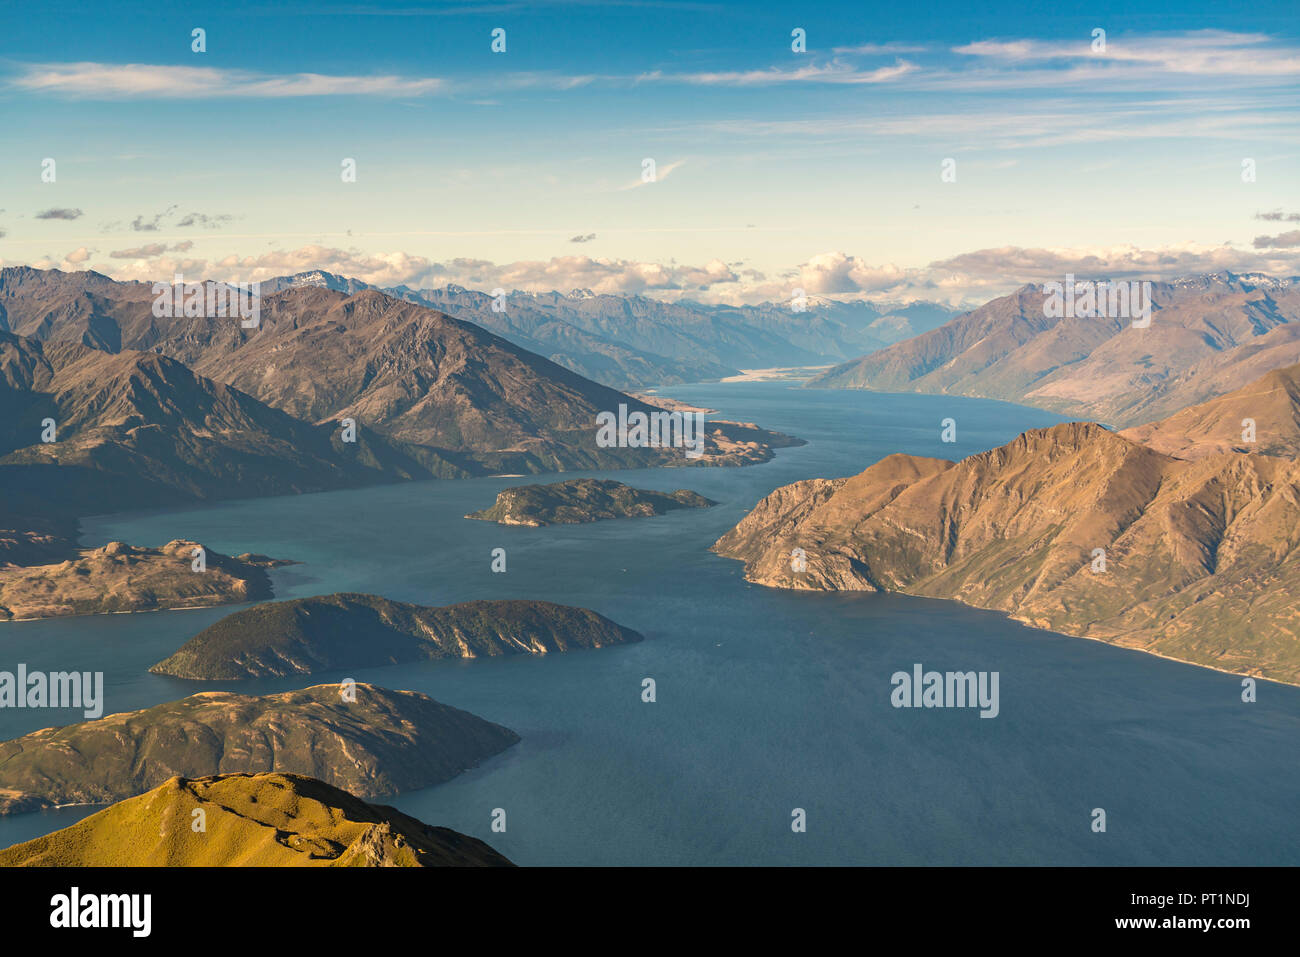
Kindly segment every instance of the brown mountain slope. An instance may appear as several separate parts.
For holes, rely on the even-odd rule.
[[[1124,430],[1122,435],[1166,454],[1187,459],[1230,451],[1251,452],[1300,458],[1300,368],[1299,364],[1276,370],[1241,388],[1215,399],[1185,409],[1166,419]],[[1247,434],[1247,419],[1254,423],[1254,440],[1250,441]]]
[[[691,464],[681,449],[597,448],[595,440],[595,415],[626,405],[631,410],[652,411],[637,400],[592,382],[473,325],[369,289],[351,296],[325,289],[306,287],[275,294],[264,301],[261,329],[224,355],[220,347],[206,349],[196,366],[298,417],[317,422],[353,417],[402,442],[431,447],[450,457],[456,451],[492,470],[521,472],[638,465]],[[702,463],[741,464],[766,460],[771,455],[769,446],[727,451],[710,441]],[[770,445],[786,444],[786,437],[767,433]]]
[[[0,866],[79,866],[83,867],[184,866],[507,866],[511,863],[483,842],[446,828],[431,827],[392,808],[367,803],[346,792],[309,777],[291,774],[262,773],[217,775],[193,779],[174,777],[151,791],[109,807],[68,828],[0,851]]]
[[[424,465],[362,430],[356,443],[343,443],[337,429],[304,423],[233,388],[202,377],[175,360],[147,352],[110,353],[67,342],[49,343],[0,332],[0,464],[38,468],[55,467],[114,475],[122,480],[102,482],[100,510],[193,497],[213,498],[306,491],[429,475]],[[42,442],[43,420],[54,419],[56,442]]]
[[[1084,418],[1129,425],[1162,417],[1242,386],[1271,369],[1300,362],[1300,282],[1225,274],[1152,284],[1153,315],[1149,329],[1133,328],[1129,319],[1081,318],[1045,318],[1042,287],[1031,285],[989,303],[934,330],[826,371],[807,384],[815,388],[860,388],[889,392],[949,393],[1021,402]]]
[[[737,443],[731,431],[709,437],[702,459],[686,459],[682,449],[598,448],[595,415],[627,404],[629,410],[650,411],[648,406],[506,341],[478,326],[368,288],[352,294],[315,286],[291,287],[262,297],[259,327],[244,330],[237,319],[196,317],[155,318],[150,285],[114,282],[96,274],[68,274],[22,269],[0,271],[0,307],[7,311],[9,329],[48,341],[73,341],[104,349],[157,351],[296,418],[331,429],[348,417],[392,440],[416,446],[443,468],[470,474],[667,465],[748,464],[769,459],[773,448],[802,442],[753,428]]]
[[[137,322],[142,313],[151,315],[153,298],[150,285],[142,283],[120,283],[93,271],[66,272],[19,266],[0,269],[0,330],[40,339],[65,340],[108,351],[139,347],[124,343],[121,326]]]
[[[1094,424],[1072,423],[1024,433],[1008,445],[955,462],[892,455],[851,479],[797,483],[774,492],[713,546],[720,554],[745,561],[747,579],[775,587],[823,590],[887,590],[956,600],[1000,611],[1034,626],[1096,639],[1217,668],[1300,683],[1300,463],[1260,455],[1220,454],[1187,463],[1145,448]],[[1095,549],[1104,549],[1104,570],[1095,570]],[[802,548],[806,571],[791,556]]]

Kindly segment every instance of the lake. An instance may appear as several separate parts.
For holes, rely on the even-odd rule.
[[[146,669],[233,608],[16,623],[0,628],[0,669],[105,671],[106,713],[140,708],[206,689],[266,693],[348,678],[420,692],[518,731],[521,743],[449,783],[386,801],[415,816],[483,838],[520,865],[953,864],[1300,864],[1296,812],[1300,805],[1300,689],[1260,681],[1257,703],[1243,704],[1235,676],[1029,628],[956,603],[891,595],[786,593],[745,583],[740,565],[707,549],[771,489],[803,478],[851,475],[893,451],[957,459],[1062,419],[1042,411],[972,398],[804,390],[787,381],[670,387],[663,393],[810,440],[761,466],[569,473],[664,490],[689,487],[721,504],[652,518],[529,529],[464,520],[504,487],[554,479],[539,477],[429,482],[102,517],[83,522],[87,545],[115,539],[148,546],[188,537],[225,553],[252,551],[301,562],[272,571],[278,599],[348,590],[432,605],[482,598],[536,598],[589,607],[647,636],[642,644],[561,655],[427,663],[234,683],[191,682],[147,674]],[[987,721],[974,709],[894,709],[890,676],[917,663],[934,670],[998,671],[1001,713]],[[67,825],[95,809],[69,808],[0,819],[0,847]],[[80,719],[80,712],[0,710],[0,738]],[[957,443],[940,442],[941,419],[957,422]],[[507,572],[491,572],[491,550],[507,549]],[[1091,832],[1093,808],[1106,811],[1107,832]],[[656,679],[657,701],[640,700],[645,677]],[[506,811],[506,834],[489,828],[496,808]],[[806,812],[806,833],[791,831],[795,808]]]

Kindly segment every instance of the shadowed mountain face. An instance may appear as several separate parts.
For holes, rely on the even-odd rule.
[[[1187,408],[1163,420],[1127,429],[1121,435],[1175,457],[1189,459],[1230,451],[1300,457],[1300,364],[1271,372],[1243,387],[1213,400]]]
[[[713,546],[717,553],[746,562],[746,579],[775,587],[820,590],[900,591],[999,610],[1034,626],[1105,641],[1218,668],[1300,684],[1300,463],[1260,455],[1218,454],[1187,463],[1146,448],[1093,424],[1072,423],[1025,433],[1006,446],[956,462],[892,454],[853,478],[802,482],[776,490]]]
[[[115,477],[100,480],[99,510],[186,499],[300,492],[429,475],[424,466],[362,430],[356,443],[341,443],[337,429],[305,423],[238,390],[202,377],[175,360],[145,352],[110,353],[69,342],[45,343],[0,332],[0,465],[49,472],[52,467]],[[46,419],[54,421],[54,441],[42,441]]]
[[[193,779],[174,777],[153,790],[107,808],[70,827],[0,851],[0,866],[272,866],[510,866],[510,862],[483,842],[446,828],[429,826],[390,807],[372,805],[321,781],[294,774],[221,774]]]
[[[5,508],[0,508],[0,568],[9,565],[40,565],[61,562],[79,557],[82,551],[75,543],[76,521],[68,518],[22,518]],[[13,478],[16,471],[0,466],[0,484],[4,484],[7,493],[15,492]]]
[[[746,368],[818,364],[880,347],[899,338],[939,324],[954,313],[931,302],[896,307],[878,306],[862,301],[842,302],[810,296],[797,312],[790,301],[752,305],[708,305],[687,301],[672,303],[641,296],[601,295],[578,289],[568,295],[515,293],[510,299],[582,329],[618,337],[633,344],[654,347],[675,358],[702,356],[721,363]]]
[[[135,325],[142,313],[151,314],[151,286],[140,283],[120,283],[93,271],[65,272],[20,266],[0,268],[0,330],[40,339],[68,340],[112,352],[131,347],[123,342],[122,324]]]
[[[871,333],[867,327],[882,315],[865,304],[828,303],[796,314],[788,303],[757,306],[717,306],[686,302],[670,303],[639,296],[602,295],[579,289],[569,294],[514,292],[507,297],[505,312],[493,312],[491,296],[452,286],[441,289],[393,290],[393,294],[428,305],[480,325],[512,340],[518,335],[540,344],[538,351],[574,368],[591,365],[590,351],[620,362],[614,373],[621,387],[639,388],[683,381],[702,381],[736,374],[740,369],[822,364],[877,348],[892,340]],[[643,370],[631,365],[623,355],[609,348],[614,345],[648,363]]]
[[[389,690],[358,682],[352,701],[345,698],[339,685],[320,685],[297,691],[255,697],[223,692],[206,692],[139,711],[123,713],[60,728],[49,728],[0,744],[0,813],[18,813],[66,804],[107,803],[141,793],[178,774],[189,777],[226,772],[288,772],[309,775],[363,797],[385,796],[442,783],[520,740],[514,732],[414,692]]]
[[[614,464],[595,444],[595,417],[600,411],[641,405],[620,393],[594,383],[465,322],[369,290],[350,297],[325,290],[304,288],[276,294],[263,303],[262,328],[234,349],[210,348],[194,364],[199,371],[221,369],[224,380],[295,416],[318,423],[352,416],[403,442],[455,452],[468,452],[498,468],[523,471],[579,465]],[[633,461],[668,460],[670,453],[618,456]]]
[[[589,328],[569,321],[566,309],[556,313],[537,308],[528,296],[519,293],[509,297],[504,313],[493,310],[494,298],[484,293],[451,286],[435,290],[392,289],[387,291],[398,298],[435,309],[484,328],[529,351],[542,356],[593,381],[623,390],[675,383],[717,380],[740,371],[704,353],[697,355],[662,355],[654,348],[654,337],[640,337],[640,346],[624,342],[618,329]]]
[[[491,521],[506,525],[541,526],[551,524],[569,524],[619,518],[653,516],[685,508],[705,508],[717,504],[689,490],[678,490],[669,493],[637,489],[612,480],[574,479],[557,483],[513,487],[500,492],[493,507],[469,514],[466,518]]]
[[[345,593],[263,604],[229,615],[202,631],[171,656],[149,669],[156,673],[201,680],[223,680],[308,673],[329,668],[363,667],[439,658],[470,658],[511,654],[543,654],[640,641],[642,636],[590,610],[540,601],[474,601],[436,607],[397,602],[372,595]]]
[[[153,362],[161,369],[166,357],[316,429],[337,445],[343,419],[354,419],[366,436],[376,472],[421,472],[448,477],[485,473],[699,464],[746,464],[771,458],[771,448],[794,442],[787,437],[754,429],[744,450],[708,439],[701,459],[687,459],[683,448],[598,447],[596,414],[620,409],[651,414],[653,407],[587,379],[473,325],[368,288],[352,294],[315,286],[294,287],[262,298],[259,327],[244,329],[237,319],[196,317],[157,318],[152,315],[152,292],[146,284],[117,284],[95,274],[67,274],[20,269],[0,271],[0,297],[11,329],[38,337],[52,356],[69,340],[105,349],[161,353]],[[182,416],[192,416],[194,410],[180,396],[171,403]],[[160,393],[151,404],[164,411],[170,407]],[[30,420],[40,400],[25,399]],[[253,418],[254,410],[243,403],[240,414]],[[169,385],[181,374],[171,369]],[[141,424],[152,423],[144,409]],[[103,403],[86,403],[97,412]]]
[[[885,392],[949,393],[1019,402],[1090,419],[1129,425],[1167,416],[1187,406],[1237,389],[1271,370],[1300,360],[1300,282],[1226,274],[1152,284],[1153,312],[1149,328],[1133,328],[1129,318],[1045,318],[1043,289],[1033,285],[991,302],[930,332],[829,370],[807,383],[813,388],[861,388]]]

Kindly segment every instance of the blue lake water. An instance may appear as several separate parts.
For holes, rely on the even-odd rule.
[[[803,390],[788,382],[673,387],[666,393],[809,439],[761,466],[584,473],[658,489],[692,488],[721,505],[651,518],[531,530],[463,520],[508,485],[550,480],[544,477],[420,483],[85,520],[86,543],[117,539],[148,546],[188,537],[224,552],[260,552],[301,562],[272,573],[279,599],[348,589],[431,605],[481,598],[540,598],[592,608],[648,637],[638,645],[561,655],[427,663],[235,683],[191,682],[151,675],[145,669],[232,608],[19,623],[0,627],[0,668],[103,670],[108,711],[130,710],[214,688],[263,693],[350,678],[421,692],[517,730],[520,744],[449,783],[388,801],[421,819],[481,837],[521,864],[1300,864],[1300,689],[1260,681],[1258,703],[1241,703],[1239,678],[1094,642],[1037,631],[955,603],[886,595],[787,593],[745,583],[739,563],[710,554],[708,547],[770,489],[802,478],[853,474],[892,451],[955,458],[1004,443],[1022,430],[1061,421],[1046,412],[973,399]],[[1000,672],[1000,715],[988,721],[972,709],[893,709],[889,676],[918,662],[928,669]],[[0,819],[0,847],[67,825],[94,809],[71,808]],[[78,712],[0,710],[0,739],[80,719]],[[507,573],[490,572],[491,549],[507,548]],[[957,443],[939,442],[941,419],[957,420]],[[1090,831],[1094,807],[1107,811],[1107,833]],[[807,833],[791,832],[793,808],[806,810]],[[657,681],[657,702],[640,700],[645,676]],[[507,833],[490,831],[495,808],[506,810]]]

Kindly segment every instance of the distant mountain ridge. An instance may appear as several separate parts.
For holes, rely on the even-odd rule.
[[[1128,318],[1047,318],[1042,287],[1031,284],[956,318],[941,327],[824,372],[806,384],[812,388],[857,388],[889,392],[947,393],[1011,401],[1123,426],[1164,418],[1185,407],[1237,389],[1273,369],[1300,362],[1300,279],[1220,273],[1152,283],[1153,315],[1149,328],[1134,328]]]
[[[504,312],[496,312],[492,295],[453,284],[441,288],[381,287],[319,269],[261,281],[262,296],[310,286],[352,296],[371,289],[469,321],[589,379],[623,391],[683,382],[714,381],[737,374],[741,369],[823,365],[851,358],[938,326],[959,311],[930,301],[874,304],[861,300],[844,302],[816,296],[807,297],[806,311],[795,312],[790,301],[747,306],[709,305],[686,300],[673,303],[644,296],[599,294],[586,290],[544,293],[508,292]],[[176,335],[139,316],[139,303],[152,300],[152,283],[120,282],[91,271],[68,273],[24,267],[0,268],[0,329],[41,339],[70,338],[110,352],[130,348],[149,350],[169,339],[166,353],[188,364],[192,356],[177,346]]]
[[[957,311],[935,303],[917,302],[880,307],[864,301],[842,302],[821,297],[808,297],[805,312],[795,312],[790,301],[746,306],[708,305],[686,300],[671,303],[645,296],[599,294],[587,289],[544,293],[510,292],[503,298],[504,311],[494,311],[492,295],[451,284],[438,288],[388,287],[383,292],[475,323],[591,379],[624,390],[676,383],[714,380],[737,374],[740,369],[827,364],[903,339],[947,321]],[[309,285],[350,293],[369,287],[357,280],[317,270],[271,280],[263,284],[263,292]]]

